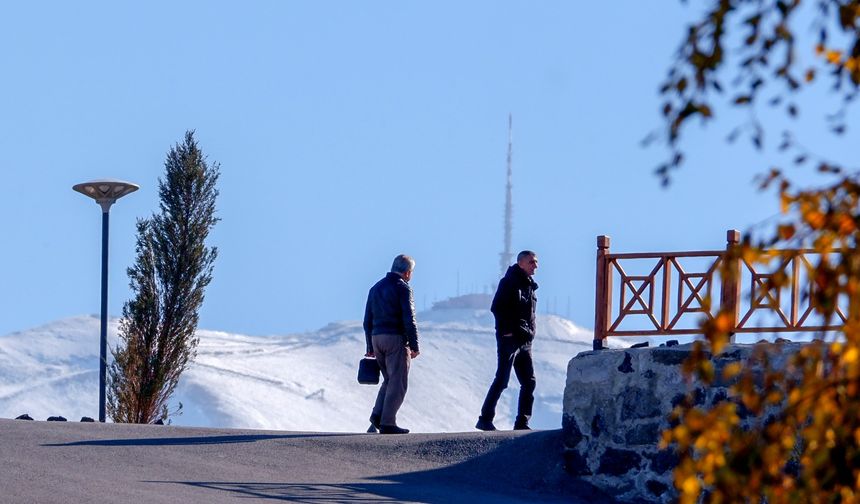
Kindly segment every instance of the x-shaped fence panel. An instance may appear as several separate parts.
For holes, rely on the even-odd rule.
[[[714,318],[722,308],[732,315],[732,333],[816,332],[839,329],[845,322],[845,300],[841,299],[832,320],[824,320],[814,310],[810,298],[815,251],[807,250],[781,250],[769,255],[767,260],[752,262],[746,259],[730,259],[727,251],[738,243],[740,232],[731,229],[727,234],[727,250],[653,253],[609,253],[609,236],[598,237],[595,327],[595,348],[601,348],[603,340],[610,336],[663,336],[700,334],[703,318]],[[735,273],[724,279],[719,273],[721,268]],[[616,282],[619,287],[617,295],[612,294]]]

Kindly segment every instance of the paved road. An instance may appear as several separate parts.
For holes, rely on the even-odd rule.
[[[190,428],[163,426],[18,421],[0,419],[0,502],[31,503],[103,502],[190,503],[241,503],[276,500],[307,503],[379,503],[402,502],[443,503],[580,503],[605,501],[594,489],[567,476],[561,467],[561,431],[389,435],[337,434]]]

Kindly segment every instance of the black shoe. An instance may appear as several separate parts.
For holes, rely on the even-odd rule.
[[[404,434],[409,433],[409,429],[402,428],[395,425],[380,425],[379,430],[381,434]]]
[[[528,424],[528,418],[526,417],[520,417],[515,420],[513,430],[531,430],[531,429]]]
[[[491,420],[487,420],[480,416],[474,428],[484,431],[496,431],[497,429]]]
[[[369,419],[370,422],[372,427],[374,427],[377,431],[380,427],[381,417],[381,415],[378,415],[372,414],[371,415]]]

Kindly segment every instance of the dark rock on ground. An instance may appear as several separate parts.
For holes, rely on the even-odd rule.
[[[68,420],[65,417],[61,416],[50,416],[52,417],[48,417],[47,421],[52,422],[50,421],[65,422]]]
[[[17,417],[16,416],[16,420],[27,420],[31,421],[34,419],[27,414],[23,414]]]

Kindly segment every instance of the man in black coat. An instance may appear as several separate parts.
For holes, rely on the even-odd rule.
[[[518,254],[517,263],[509,267],[505,275],[500,281],[491,308],[495,321],[498,362],[495,376],[482,407],[481,414],[476,425],[477,430],[496,431],[493,421],[497,403],[503,391],[508,385],[512,367],[520,384],[517,415],[514,425],[514,430],[528,430],[534,400],[535,380],[531,348],[535,333],[536,290],[538,286],[532,278],[538,266],[538,259],[534,252],[526,250]]]
[[[410,431],[396,425],[396,415],[406,395],[410,360],[419,356],[418,335],[413,295],[408,283],[411,278],[415,263],[411,257],[400,254],[394,260],[390,272],[370,289],[367,301],[363,327],[366,335],[366,357],[376,357],[384,380],[380,388],[370,419],[371,424],[383,434],[404,434]]]

